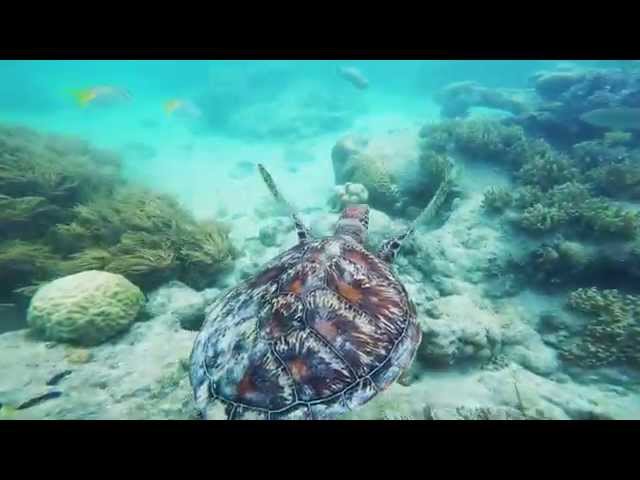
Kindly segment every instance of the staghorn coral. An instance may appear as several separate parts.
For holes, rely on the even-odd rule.
[[[601,198],[591,198],[578,206],[578,215],[577,222],[583,230],[597,234],[611,235],[625,239],[633,239],[636,235],[640,227],[640,212],[625,209],[620,206],[613,205],[609,202]]]
[[[561,355],[564,360],[587,367],[597,367],[620,363],[625,363],[635,367],[640,367],[640,351],[637,347],[640,337],[640,296],[624,294],[616,290],[603,290],[594,287],[575,290],[569,295],[568,304],[569,308],[587,315],[588,321],[580,337],[575,341],[560,348]]]
[[[640,199],[640,165],[635,161],[626,160],[620,163],[611,163],[600,166],[589,171],[587,177],[597,191],[607,196],[617,198],[624,198],[636,200]]]
[[[564,184],[571,181],[579,181],[580,175],[578,169],[573,166],[573,162],[566,156],[547,152],[541,156],[537,154],[528,160],[516,174],[516,177],[522,184],[534,186],[544,191],[546,191],[556,186]]]
[[[485,210],[495,213],[501,213],[511,207],[514,201],[512,193],[508,189],[492,187],[486,191],[485,190],[482,206]]]
[[[468,157],[473,158],[485,159],[502,164],[508,167],[518,168],[532,158],[550,156],[552,152],[550,147],[543,141],[528,139],[521,127],[505,125],[496,120],[478,119],[476,120],[455,120],[443,122],[439,124],[424,127],[420,134],[423,139],[425,149],[431,149],[438,152],[442,152],[452,149]]]
[[[569,218],[566,212],[559,208],[555,207],[548,207],[538,203],[530,207],[526,208],[522,214],[517,219],[517,224],[524,229],[536,233],[547,232],[556,229],[565,224]]]

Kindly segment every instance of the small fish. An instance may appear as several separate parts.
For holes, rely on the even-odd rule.
[[[252,162],[243,160],[237,163],[236,167],[241,170],[246,171],[253,173],[255,169],[255,164]]]
[[[584,114],[579,118],[590,125],[618,130],[640,130],[640,108],[635,108],[620,107],[616,108],[611,108],[597,109]]]
[[[52,399],[58,398],[63,395],[61,391],[54,390],[46,393],[37,397],[28,400],[17,407],[16,406],[16,410],[21,410],[33,407],[45,401]]]
[[[369,85],[369,82],[358,69],[351,67],[340,67],[338,70],[339,75],[349,82],[357,88],[361,90],[367,89]]]
[[[131,100],[132,98],[131,94],[125,89],[113,86],[97,86],[90,88],[71,92],[79,105],[84,108],[90,105],[110,105]]]
[[[72,373],[72,370],[66,370],[64,371],[59,373],[53,376],[50,380],[46,382],[46,385],[51,386],[53,386],[59,383],[64,378]]]
[[[175,114],[182,117],[193,118],[200,118],[202,115],[202,111],[192,102],[188,100],[180,99],[172,99],[174,100],[167,101],[164,106],[166,114],[170,116]]]
[[[0,310],[12,309],[15,308],[15,304],[5,303],[0,303]]]

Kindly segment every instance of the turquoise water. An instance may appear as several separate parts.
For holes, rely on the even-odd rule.
[[[261,265],[297,242],[289,219],[274,210],[272,199],[255,167],[259,162],[267,168],[286,197],[313,227],[330,234],[339,214],[327,203],[337,195],[336,146],[347,134],[367,138],[372,164],[380,157],[403,173],[402,184],[417,198],[400,207],[385,205],[371,215],[371,236],[377,243],[407,228],[426,203],[426,184],[411,176],[421,159],[420,134],[425,126],[441,125],[447,119],[440,92],[458,82],[472,82],[476,89],[465,119],[499,119],[508,123],[518,116],[513,106],[496,107],[495,91],[525,103],[543,122],[549,110],[557,113],[557,123],[524,123],[529,141],[545,140],[586,170],[579,180],[613,205],[640,214],[636,162],[640,161],[637,125],[622,128],[596,127],[580,120],[582,114],[606,107],[631,107],[640,112],[640,76],[635,62],[517,60],[483,61],[377,61],[373,60],[335,61],[0,61],[0,126],[25,126],[42,133],[76,137],[119,155],[123,179],[175,198],[197,221],[220,220],[228,230],[230,241],[239,251],[232,268],[180,295],[211,298],[260,270]],[[599,234],[591,238],[581,230],[548,231],[536,224],[524,233],[509,223],[535,213],[552,191],[544,182],[563,187],[569,178],[554,178],[554,166],[542,165],[524,173],[497,158],[512,147],[509,139],[484,151],[451,154],[463,173],[453,199],[444,205],[447,215],[435,231],[418,231],[394,266],[416,305],[426,342],[409,374],[382,399],[353,418],[419,418],[432,408],[437,417],[454,408],[505,408],[544,418],[640,418],[640,376],[635,365],[608,363],[575,367],[563,354],[565,343],[580,338],[589,321],[566,310],[567,295],[578,288],[616,288],[640,300],[637,283],[640,266],[636,236],[610,239],[606,234],[622,231],[634,222],[633,212],[617,223],[595,222]],[[0,294],[0,371],[0,419],[3,405],[18,405],[42,393],[46,379],[69,369],[74,372],[59,382],[64,393],[29,410],[34,418],[192,418],[189,378],[183,369],[196,334],[166,312],[171,301],[152,297],[160,281],[143,288],[152,321],[139,323],[110,342],[87,348],[34,338],[25,333],[27,301]],[[516,191],[526,174],[536,179],[527,185],[540,188],[541,198],[523,213],[511,202],[503,218],[488,214],[483,195],[494,186]],[[546,99],[532,76],[543,71],[574,75],[579,88]],[[0,222],[0,261],[3,251],[23,239]],[[2,221],[15,222],[36,242],[39,217],[34,215],[32,232],[21,218]],[[339,72],[346,68],[355,69],[368,86],[363,89]],[[16,278],[37,268],[16,255]],[[579,77],[601,69],[619,72],[600,81]],[[639,319],[631,299],[622,313],[631,324]],[[595,176],[613,165],[630,170],[614,170],[599,184]],[[105,85],[114,96],[105,99],[91,89]],[[11,159],[10,148],[0,141],[2,160]],[[35,188],[21,194],[29,200],[42,194]],[[12,200],[13,192],[0,190],[0,202]],[[58,244],[65,262],[74,257]],[[625,90],[616,86],[638,74]],[[620,195],[615,182],[621,182],[629,195]],[[53,234],[48,230],[40,236],[48,242]],[[570,257],[575,264],[552,263]],[[477,101],[477,91],[485,91],[486,99]],[[592,148],[590,155],[578,153],[580,148]],[[513,380],[516,376],[519,387],[514,398]],[[490,144],[492,131],[481,137]],[[0,163],[0,181],[7,166]]]
[[[308,167],[306,178],[315,183],[328,182],[332,176],[327,171],[329,156],[328,145],[351,128],[362,132],[398,128],[439,118],[431,96],[436,90],[453,81],[474,80],[490,86],[523,87],[531,73],[555,62],[539,61],[311,61],[0,61],[0,118],[6,122],[18,123],[48,132],[77,135],[101,147],[121,149],[132,143],[143,144],[155,151],[153,158],[125,158],[125,170],[129,176],[178,195],[201,215],[214,200],[213,192],[233,189],[231,180],[220,181],[220,172],[228,172],[234,164],[244,161],[272,163],[276,173],[290,177],[285,167],[280,171],[279,157],[285,148],[300,145],[314,153],[319,160]],[[307,133],[294,131],[289,135],[254,135],[279,112],[278,101],[286,108],[292,124],[283,127],[302,130],[293,117],[302,116],[306,108],[344,113],[342,123],[334,127],[331,120]],[[128,89],[133,96],[130,102],[103,108],[97,107],[79,108],[69,91],[97,85],[112,85]],[[205,118],[200,120],[168,118],[162,106],[175,97],[207,102],[202,107]],[[360,92],[337,74],[336,69],[343,66],[358,67],[371,83],[371,88]],[[235,128],[228,126],[231,118],[242,116]],[[301,185],[298,174],[292,184]]]

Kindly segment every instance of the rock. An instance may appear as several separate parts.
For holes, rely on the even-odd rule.
[[[173,281],[149,294],[149,298],[145,310],[146,317],[155,317],[167,314],[170,314],[177,318],[182,328],[195,331],[199,330],[204,320],[205,300],[204,296],[181,282]]]
[[[145,301],[143,293],[123,276],[111,273],[98,271],[86,271],[55,280],[40,288],[32,299],[28,310],[27,321],[30,327],[45,339],[87,345],[99,344],[128,329],[135,320]]]
[[[500,320],[489,311],[482,309],[468,297],[463,295],[454,295],[435,300],[431,303],[437,306],[441,318],[429,318],[425,316],[419,315],[418,320],[423,332],[423,339],[418,352],[418,357],[427,364],[431,363],[449,365],[462,360],[470,360],[483,361],[490,357],[498,350],[500,342]]]
[[[583,80],[584,75],[576,71],[551,71],[547,72],[539,72],[533,76],[534,87],[539,95],[543,98],[549,100],[555,100],[570,88]]]
[[[555,351],[540,342],[530,343],[526,346],[520,345],[513,347],[505,347],[503,352],[505,356],[531,371],[541,375],[548,375],[554,372],[558,369],[559,365]]]
[[[418,130],[413,131],[409,129],[391,133],[379,134],[370,138],[347,135],[339,140],[332,151],[332,161],[336,186],[352,183],[363,185],[368,193],[368,203],[374,208],[390,214],[395,214],[403,211],[413,203],[414,197],[420,197],[420,193],[429,189],[431,180],[421,172]],[[425,204],[419,207],[425,206],[428,199],[420,198]]]
[[[441,105],[441,115],[445,118],[463,118],[468,116],[470,108],[481,107],[505,111],[515,115],[528,111],[528,92],[523,90],[507,89],[495,89],[486,87],[472,81],[464,81],[449,84],[435,94],[435,101]]]

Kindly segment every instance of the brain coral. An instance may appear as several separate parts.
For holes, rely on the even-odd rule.
[[[125,330],[133,323],[144,303],[144,296],[138,288],[121,275],[94,270],[90,270],[54,280],[38,290],[32,300],[28,310],[27,320],[31,328],[46,339],[84,345],[96,345]]]
[[[352,159],[348,169],[352,172],[351,178],[352,182],[361,184],[368,190],[371,201],[373,205],[383,205],[392,208],[400,201],[400,193],[395,183],[393,176],[382,159],[364,153],[356,156]]]

